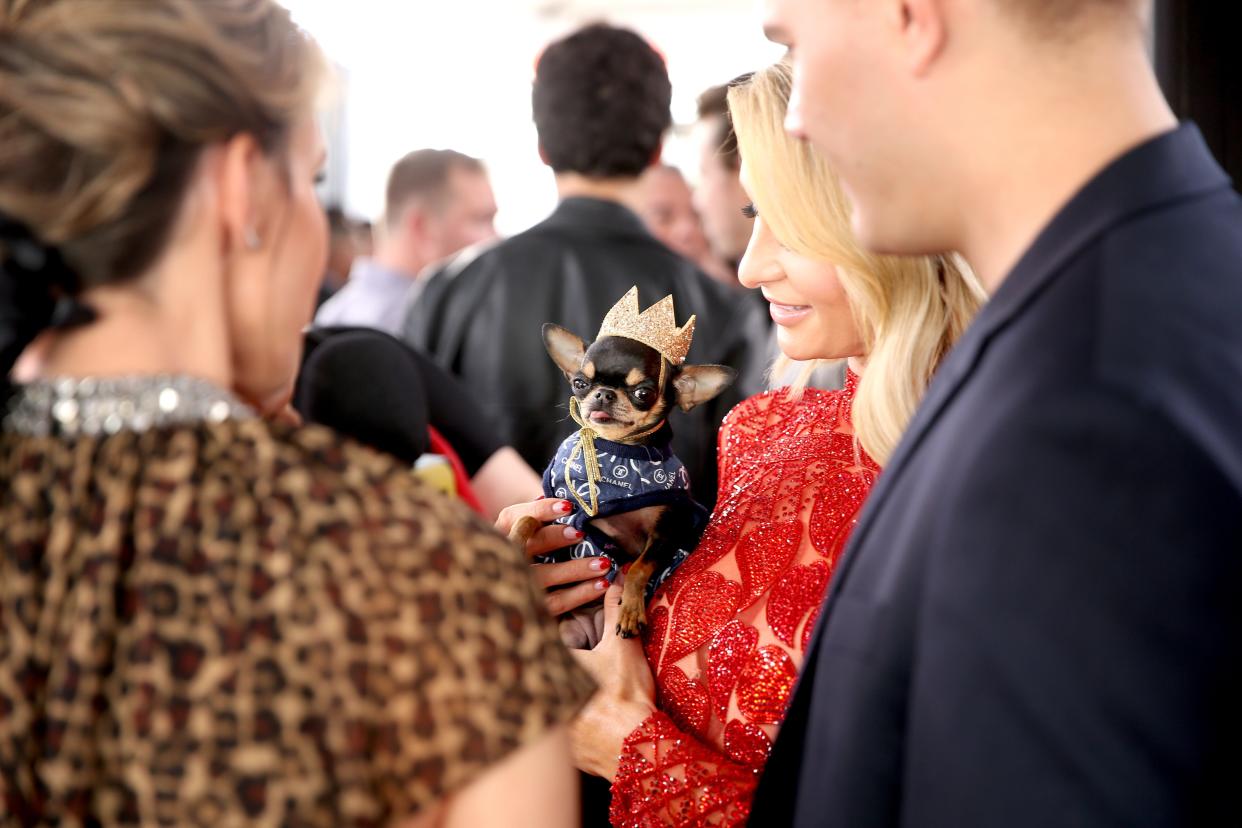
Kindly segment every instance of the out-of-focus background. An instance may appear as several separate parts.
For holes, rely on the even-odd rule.
[[[543,46],[585,23],[600,21],[629,26],[645,36],[666,58],[672,82],[675,127],[666,144],[664,157],[694,181],[699,163],[688,131],[696,116],[696,97],[709,87],[777,60],[783,51],[762,37],[760,3],[752,0],[348,0],[283,0],[300,24],[317,38],[339,71],[340,87],[325,116],[330,159],[323,195],[325,203],[340,204],[349,214],[374,221],[382,212],[384,184],[391,165],[405,153],[419,147],[452,148],[480,158],[487,164],[498,204],[497,230],[509,236],[545,217],[556,204],[551,172],[540,163],[530,111],[530,89],[536,60]]]

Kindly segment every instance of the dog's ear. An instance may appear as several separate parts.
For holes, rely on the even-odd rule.
[[[684,411],[688,411],[697,405],[709,401],[721,393],[733,383],[737,375],[737,371],[729,367],[717,365],[684,365],[673,380],[677,405]]]
[[[550,323],[544,323],[542,330],[543,341],[548,352],[555,364],[569,377],[581,369],[585,355],[585,344],[580,338],[561,326]]]

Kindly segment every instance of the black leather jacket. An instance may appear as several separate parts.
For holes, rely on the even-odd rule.
[[[720,397],[687,413],[673,413],[674,449],[689,470],[693,497],[710,508],[716,497],[716,435],[721,420],[736,402],[762,389],[768,323],[753,301],[706,275],[651,236],[634,213],[616,202],[585,198],[565,199],[547,220],[485,251],[462,267],[450,264],[433,275],[408,313],[403,336],[463,379],[482,410],[501,424],[500,440],[515,447],[532,467],[543,470],[574,425],[568,414],[569,384],[545,351],[540,331],[544,321],[559,324],[590,342],[608,310],[635,284],[642,309],[672,293],[679,324],[695,313],[699,317],[687,362],[725,364],[740,370],[738,382]]]

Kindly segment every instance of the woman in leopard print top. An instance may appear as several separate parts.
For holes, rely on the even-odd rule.
[[[312,185],[323,154],[309,105],[317,84],[315,48],[272,0],[150,0],[138,5],[82,0],[0,0],[0,132],[0,508],[0,825],[568,825],[577,817],[564,725],[593,689],[540,608],[521,555],[464,510],[429,492],[393,461],[317,428],[268,422],[287,399],[325,254],[325,227]],[[21,385],[3,382],[20,354]]]

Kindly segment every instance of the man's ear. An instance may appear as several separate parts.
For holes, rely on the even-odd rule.
[[[571,376],[581,369],[585,355],[585,345],[582,339],[560,326],[550,323],[544,323],[542,333],[545,346],[554,363],[564,372],[566,376]]]
[[[420,202],[406,204],[401,221],[402,227],[408,238],[414,240],[417,244],[425,246],[428,239],[431,226],[431,219],[426,205]]]
[[[729,367],[717,365],[687,365],[682,367],[673,381],[677,405],[685,412],[700,404],[709,401],[721,393],[733,383],[737,375],[737,371]]]
[[[900,16],[900,33],[905,56],[905,63],[915,76],[924,76],[945,47],[947,35],[946,9],[944,0],[897,0]]]

